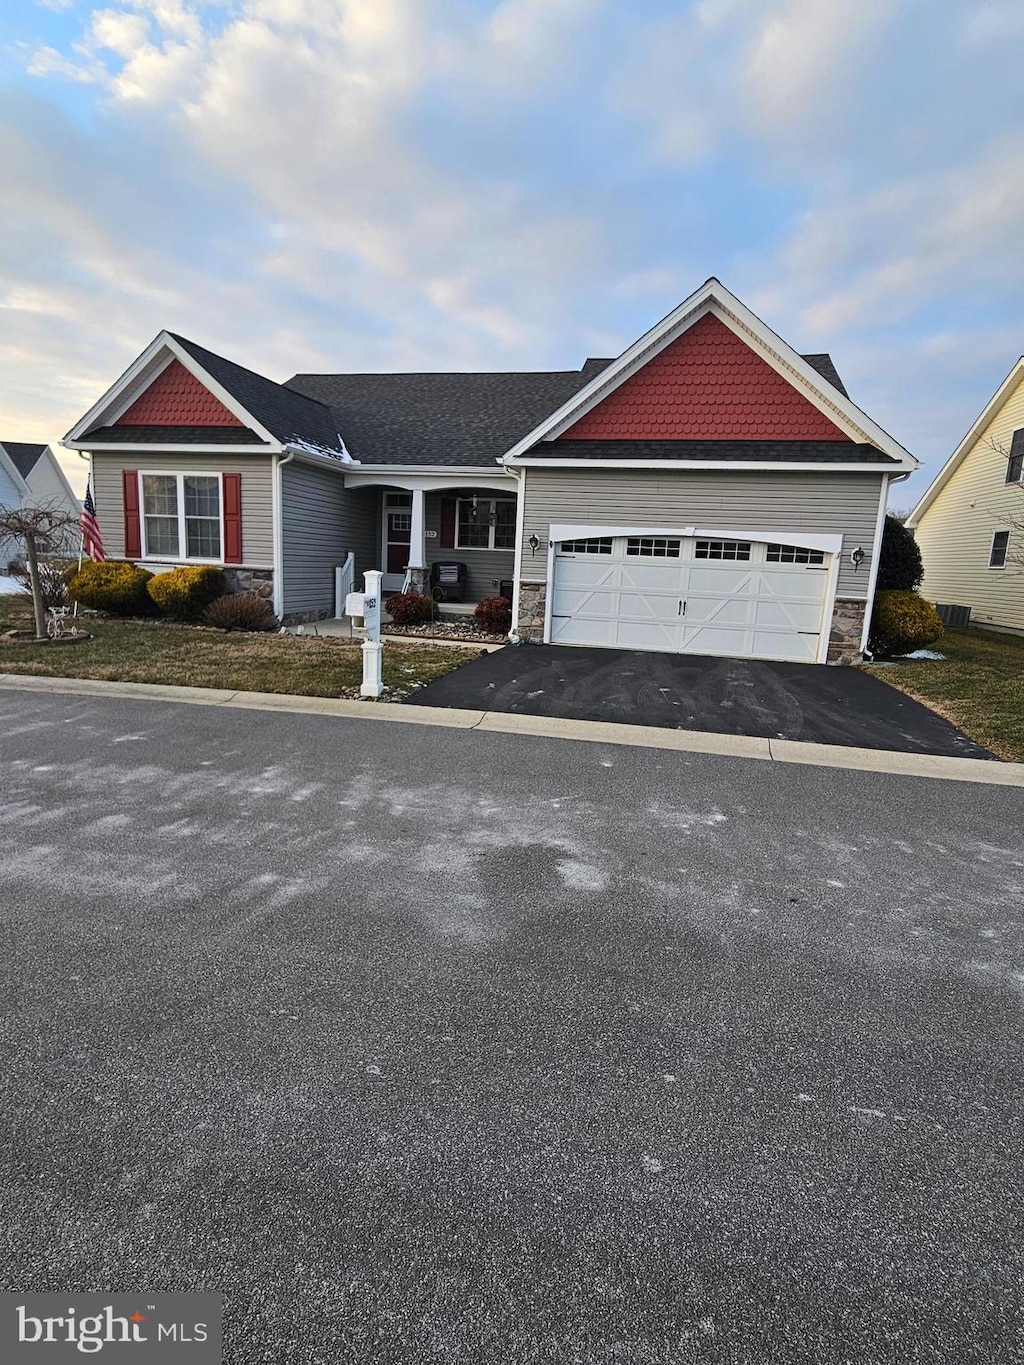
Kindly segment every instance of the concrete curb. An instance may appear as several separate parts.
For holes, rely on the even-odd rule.
[[[255,692],[0,673],[0,689],[168,702],[425,725],[447,728],[716,755],[935,779],[1024,787],[1024,764],[817,744],[785,740],[515,714]]]

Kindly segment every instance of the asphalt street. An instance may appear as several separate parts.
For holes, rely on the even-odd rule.
[[[0,1265],[5,1289],[222,1290],[228,1365],[463,1362],[578,1365],[996,1362],[1023,1361],[1021,1044],[1024,790],[604,745],[246,710],[0,691],[0,942]]]

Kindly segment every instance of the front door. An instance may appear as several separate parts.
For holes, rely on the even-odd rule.
[[[383,505],[383,536],[382,555],[384,576],[382,586],[385,592],[400,591],[404,583],[406,565],[409,561],[411,541],[411,493],[389,493],[384,494]]]

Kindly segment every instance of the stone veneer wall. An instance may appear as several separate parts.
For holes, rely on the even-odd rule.
[[[255,592],[261,597],[268,599],[273,598],[273,571],[269,569],[253,569],[225,566],[222,571],[228,593],[237,594]]]
[[[534,582],[520,581],[519,608],[516,630],[522,640],[528,643],[543,643],[547,586],[545,582]]]
[[[860,662],[862,657],[860,644],[867,605],[865,601],[849,599],[837,599],[835,603],[827,652],[827,664],[851,665]]]

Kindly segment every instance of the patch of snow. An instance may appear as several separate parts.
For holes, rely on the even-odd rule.
[[[921,649],[913,652],[903,657],[911,659],[943,660],[947,657],[941,653],[925,649]]]

